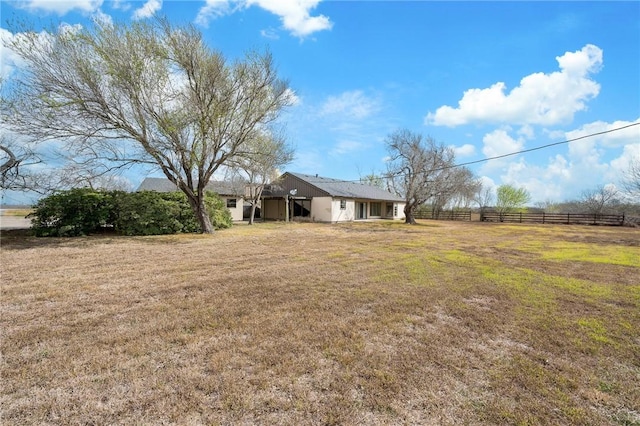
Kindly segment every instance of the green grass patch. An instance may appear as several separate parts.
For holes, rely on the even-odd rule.
[[[548,287],[550,291],[568,293],[574,296],[578,296],[593,301],[600,300],[605,300],[611,297],[613,293],[612,287],[604,283],[597,283],[585,280],[551,275],[542,275],[543,283]]]
[[[577,261],[618,265],[636,267],[640,267],[640,247],[617,245],[612,245],[590,244],[571,242],[563,242],[561,243],[554,243],[544,248],[541,252],[543,259],[557,261]]]
[[[597,343],[604,344],[615,344],[608,336],[607,330],[602,321],[596,318],[582,318],[577,321],[577,323],[580,327],[588,336],[592,340]]]

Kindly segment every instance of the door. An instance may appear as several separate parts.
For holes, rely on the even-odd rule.
[[[366,219],[367,217],[367,203],[363,202],[356,202],[356,219]]]

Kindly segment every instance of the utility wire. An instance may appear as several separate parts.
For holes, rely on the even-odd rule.
[[[532,148],[519,151],[486,158],[482,159],[458,164],[448,167],[441,168],[442,169],[465,166],[475,164],[492,160],[499,159],[511,156],[535,151],[558,145],[565,144],[576,141],[617,131],[635,126],[640,125],[640,121],[636,123],[633,123],[617,128],[590,134],[567,140],[544,145]]]
[[[636,122],[620,127],[590,134],[562,141],[522,150],[500,155],[494,156],[472,161],[445,166],[424,171],[421,174],[429,173],[439,171],[481,163],[489,161],[540,150],[559,145],[566,144],[580,140],[610,133],[626,129],[632,127],[640,125],[640,122]],[[347,180],[329,179],[333,182],[357,183],[361,183],[363,179]],[[378,177],[385,179],[401,176],[405,173],[396,173],[398,174],[382,175]]]

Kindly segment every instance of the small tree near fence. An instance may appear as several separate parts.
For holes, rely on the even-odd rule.
[[[505,215],[519,210],[524,208],[531,198],[529,192],[523,188],[517,188],[511,185],[505,184],[498,187],[496,193],[497,193],[496,210],[498,213],[501,221],[503,221]]]

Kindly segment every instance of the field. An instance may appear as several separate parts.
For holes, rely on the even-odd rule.
[[[55,424],[196,424],[495,425],[640,425],[640,229],[613,227],[483,224],[423,221],[416,226],[387,222],[336,225],[271,223],[235,227],[212,236],[192,235],[132,238],[99,236],[70,239],[37,239],[4,232],[1,243],[2,286],[0,423],[4,425]]]

